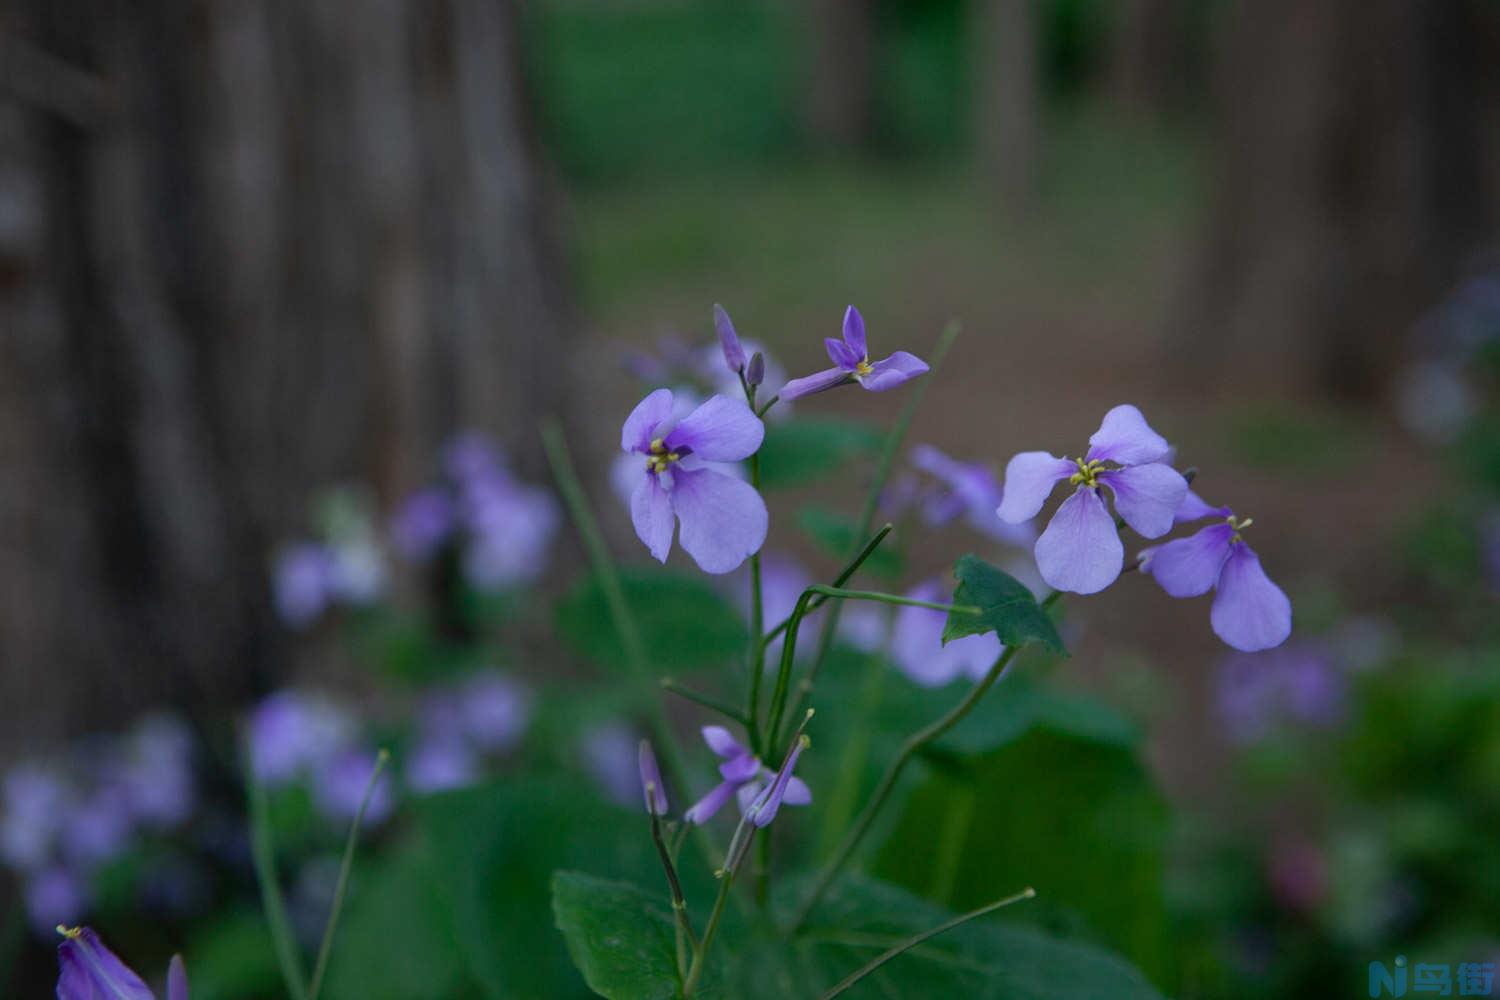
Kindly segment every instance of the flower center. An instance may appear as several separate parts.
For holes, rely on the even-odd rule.
[[[646,457],[646,467],[649,473],[658,474],[667,470],[671,463],[679,461],[683,455],[678,451],[669,451],[665,445],[663,439],[658,437],[651,441],[649,447],[649,453]]]
[[[1083,485],[1089,487],[1097,487],[1097,474],[1104,470],[1105,464],[1103,460],[1094,460],[1087,462],[1081,459],[1075,459],[1079,471],[1073,474],[1069,480],[1070,485]]]
[[[1231,514],[1225,518],[1226,522],[1235,532],[1231,539],[1231,544],[1237,543],[1241,543],[1243,540],[1240,532],[1254,523],[1252,518],[1238,519],[1235,515]]]
[[[867,354],[856,366],[855,372],[856,376],[863,377],[873,374],[873,366],[870,362]]]

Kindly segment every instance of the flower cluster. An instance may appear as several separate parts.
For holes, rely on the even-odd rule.
[[[334,607],[365,607],[380,599],[388,584],[389,567],[369,501],[356,490],[332,490],[321,499],[318,540],[302,540],[285,545],[275,554],[272,570],[273,599],[279,616],[291,628],[308,628]]]

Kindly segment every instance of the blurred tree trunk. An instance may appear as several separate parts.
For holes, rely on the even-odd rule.
[[[1108,87],[1110,98],[1115,104],[1131,113],[1159,115],[1169,110],[1181,95],[1186,39],[1186,13],[1180,0],[1124,0],[1113,7],[1115,22],[1112,29]]]
[[[977,0],[971,5],[974,129],[977,156],[982,174],[990,183],[1002,210],[1021,215],[1033,205],[1036,194],[1039,161],[1039,119],[1038,42],[1034,0]]]
[[[1494,179],[1484,176],[1483,123],[1495,97],[1487,79],[1497,62],[1479,22],[1488,15],[1477,0],[1330,0],[1326,3],[1239,2],[1226,20],[1216,201],[1178,355],[1222,375],[1250,372],[1342,396],[1368,397],[1382,390],[1413,319],[1460,275],[1490,225]]]
[[[865,150],[873,142],[875,87],[874,71],[875,53],[874,0],[809,0],[812,44],[807,111],[807,123],[813,144],[823,149],[844,152]]]
[[[39,732],[96,723],[158,700],[229,702],[264,684],[277,652],[267,593],[268,554],[277,540],[305,529],[309,493],[342,478],[370,482],[387,498],[424,475],[438,443],[456,427],[482,427],[531,448],[536,416],[561,404],[569,325],[519,73],[516,4],[491,0],[308,0],[296,4],[16,0],[0,14],[0,463],[0,700],[0,728],[13,744]]]

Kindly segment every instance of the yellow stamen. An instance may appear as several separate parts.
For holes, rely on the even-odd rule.
[[[856,366],[855,374],[860,377],[870,376],[873,372],[873,365],[869,362],[868,354]]]
[[[76,939],[81,936],[82,926],[77,926],[69,928],[62,924],[58,924],[55,929],[61,935],[71,940]]]
[[[1087,462],[1081,459],[1075,460],[1079,470],[1070,477],[1069,481],[1070,485],[1083,485],[1094,488],[1097,484],[1096,476],[1103,469],[1104,463],[1101,459]]]

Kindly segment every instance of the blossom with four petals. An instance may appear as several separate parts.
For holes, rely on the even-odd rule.
[[[842,340],[824,339],[827,352],[835,367],[790,381],[777,393],[781,400],[788,401],[851,383],[857,383],[867,390],[876,392],[888,390],[927,372],[930,368],[924,361],[905,351],[897,351],[880,361],[870,362],[863,318],[854,306],[850,304],[845,313]]]

